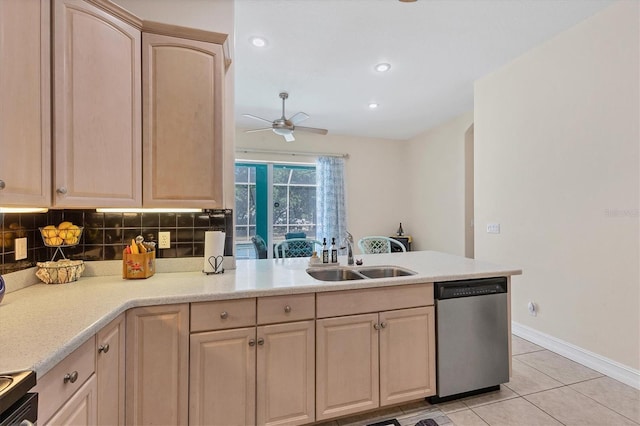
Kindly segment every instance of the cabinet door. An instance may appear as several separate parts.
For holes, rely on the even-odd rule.
[[[125,315],[122,314],[99,332],[97,333],[96,346],[97,401],[98,425],[124,425],[125,401]]]
[[[310,423],[314,421],[315,392],[315,338],[314,321],[305,321],[257,327],[257,406],[256,417],[258,425],[297,425]]]
[[[143,147],[144,169],[144,207],[191,207],[214,208],[222,207],[222,187],[223,165],[222,161],[224,65],[222,45],[161,35],[143,33],[143,104],[144,126]]]
[[[54,0],[54,60],[54,191],[53,204],[57,207],[140,207],[142,202],[141,165],[141,32],[134,27],[81,0]]]
[[[50,77],[50,9],[48,0],[0,0],[0,145],[2,152],[0,156],[0,206],[22,206],[49,207],[51,200]]]
[[[366,314],[316,320],[316,334],[317,338],[316,349],[316,421],[358,412],[378,407],[379,403],[378,337],[378,332],[373,326],[377,326],[378,314]]]
[[[434,306],[384,312],[380,313],[380,405],[384,406],[417,399],[435,394],[435,339]]]
[[[190,368],[189,421],[190,425],[212,425],[239,426],[255,424],[255,362],[256,352],[255,327],[192,334],[190,338]]]
[[[45,425],[64,425],[87,426],[96,424],[97,414],[96,408],[97,396],[97,385],[96,376],[92,375],[90,379],[85,382],[80,388],[58,411]]]
[[[126,315],[126,423],[132,425],[160,424],[165,425],[187,424],[188,414],[189,323],[189,304],[179,304],[137,308],[129,310]]]

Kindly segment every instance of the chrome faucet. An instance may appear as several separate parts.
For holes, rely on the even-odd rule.
[[[344,239],[344,244],[346,245],[348,258],[348,265],[354,265],[353,251],[353,247],[354,241],[352,234],[351,234],[347,231],[346,230],[346,235],[347,235]]]

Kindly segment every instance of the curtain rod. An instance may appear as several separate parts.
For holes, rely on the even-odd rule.
[[[330,157],[349,158],[349,154],[345,153],[329,153],[313,152],[291,151],[284,151],[270,150],[247,148],[237,148],[236,151],[238,153],[250,153],[267,154],[286,155],[295,156],[318,157],[324,156],[326,157]]]

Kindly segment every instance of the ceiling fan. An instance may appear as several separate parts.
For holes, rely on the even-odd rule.
[[[293,133],[295,129],[298,130],[325,135],[329,132],[325,129],[297,126],[297,124],[309,118],[309,115],[303,112],[299,112],[287,119],[285,116],[285,101],[288,97],[288,92],[283,92],[278,95],[282,100],[282,117],[272,121],[249,114],[242,114],[246,117],[258,120],[271,124],[271,127],[247,130],[247,133],[270,130],[279,135],[284,137],[287,142],[291,142],[295,140]]]

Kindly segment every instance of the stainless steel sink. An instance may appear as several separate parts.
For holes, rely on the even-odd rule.
[[[344,268],[331,268],[329,269],[313,269],[307,270],[307,273],[314,278],[319,280],[326,281],[336,281],[357,280],[365,278],[364,276],[350,269]]]
[[[386,267],[379,267],[363,268],[356,270],[361,274],[368,278],[390,278],[394,277],[415,275],[415,272],[403,268],[391,266]]]
[[[390,278],[404,276],[414,275],[415,272],[402,268],[394,266],[379,266],[375,267],[351,268],[345,267],[315,268],[307,269],[307,273],[314,278],[323,281],[343,281],[365,279]]]

